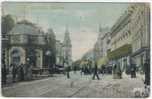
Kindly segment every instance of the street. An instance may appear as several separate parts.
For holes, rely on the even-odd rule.
[[[112,97],[111,98],[119,97],[119,98],[123,97],[125,98],[130,97],[134,97],[134,95],[132,91],[135,88],[140,88],[144,86],[141,75],[137,75],[137,78],[130,78],[130,75],[128,76],[124,74],[123,75],[123,79],[114,79],[113,80],[112,75],[104,75],[100,74],[100,80],[92,80],[92,75],[82,75],[82,77],[78,71],[75,75],[73,72],[70,72],[70,74],[71,78],[69,79],[66,78],[66,75],[58,74],[59,75],[54,75],[54,77],[49,77],[44,79],[26,82],[22,82],[15,84],[12,86],[10,86],[2,88],[2,92],[3,96],[14,97],[100,97],[104,98],[104,97],[108,98]]]

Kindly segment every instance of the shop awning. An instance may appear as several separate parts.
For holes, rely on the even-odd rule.
[[[132,50],[131,44],[125,44],[127,45],[122,45],[124,46],[120,47],[117,49],[113,51],[108,52],[108,56],[109,60],[117,59],[128,55],[131,54]]]
[[[150,49],[147,47],[143,47],[141,48],[135,52],[134,53],[133,52],[131,56],[133,57],[141,53],[148,51],[149,53]]]

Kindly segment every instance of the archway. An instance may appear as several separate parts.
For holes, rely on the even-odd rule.
[[[21,53],[19,49],[16,48],[12,50],[11,55],[11,63],[16,64],[14,65],[19,65],[21,60]]]

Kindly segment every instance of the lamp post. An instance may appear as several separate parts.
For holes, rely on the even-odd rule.
[[[29,56],[26,60],[27,63],[25,64],[29,64],[28,65],[32,63],[30,63],[30,59]]]
[[[50,65],[51,63],[50,58],[51,60],[51,51],[49,50],[47,50],[45,54],[47,57],[48,55],[48,67],[51,74],[50,68],[51,69]]]

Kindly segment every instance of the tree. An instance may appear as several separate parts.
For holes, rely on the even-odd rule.
[[[1,29],[2,27],[2,34],[4,38],[6,34],[14,27],[15,23],[15,22],[12,17],[11,15],[6,15],[2,17],[2,24]]]
[[[36,28],[36,24],[33,23],[27,20],[22,20],[16,23],[19,24],[23,24],[28,25],[32,27]]]

